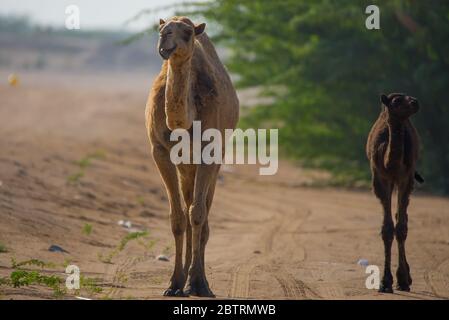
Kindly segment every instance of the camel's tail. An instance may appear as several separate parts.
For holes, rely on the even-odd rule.
[[[418,183],[422,184],[423,182],[424,184],[424,180],[423,178],[416,170],[414,176],[414,177]]]

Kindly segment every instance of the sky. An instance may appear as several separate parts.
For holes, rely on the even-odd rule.
[[[78,5],[80,12],[80,25],[81,29],[93,29],[140,30],[158,21],[160,16],[165,19],[174,14],[172,10],[165,10],[159,13],[154,13],[143,17],[137,21],[125,26],[124,22],[131,18],[143,9],[151,9],[184,2],[182,0],[1,0],[0,11],[0,15],[26,15],[30,17],[33,22],[43,25],[57,27],[64,27],[66,18],[65,10],[68,5]]]

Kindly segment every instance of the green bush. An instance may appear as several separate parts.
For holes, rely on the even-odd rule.
[[[420,1],[402,0],[379,1],[341,0],[337,1],[323,0],[289,0],[277,1],[255,0],[216,0],[185,6],[179,12],[208,22],[208,31],[216,43],[229,48],[230,53],[226,63],[231,72],[238,75],[237,85],[241,88],[250,87],[263,87],[263,94],[274,98],[273,104],[253,109],[243,120],[242,125],[280,127],[279,140],[281,151],[286,155],[300,160],[304,165],[329,169],[338,176],[347,176],[349,182],[370,177],[364,149],[368,133],[380,110],[379,93],[403,92],[417,97],[422,105],[421,111],[413,118],[422,138],[422,156],[417,169],[423,174],[428,188],[441,193],[449,194],[449,178],[445,173],[449,164],[449,116],[446,93],[449,85],[449,2],[441,0]],[[378,5],[381,13],[380,30],[367,30],[365,26],[365,8],[372,3]]]

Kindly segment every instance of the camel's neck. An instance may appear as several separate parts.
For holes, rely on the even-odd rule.
[[[387,150],[385,156],[385,167],[388,169],[393,169],[398,166],[403,162],[404,147],[405,127],[404,122],[394,119],[388,119],[387,124],[389,133],[389,137]]]
[[[181,62],[168,61],[167,78],[165,93],[165,106],[167,126],[172,130],[179,128],[189,129],[191,126],[195,116],[193,108],[190,102],[190,92],[191,86],[190,82],[191,66],[191,58]]]

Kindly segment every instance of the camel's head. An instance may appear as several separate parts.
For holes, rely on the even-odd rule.
[[[392,93],[387,96],[384,94],[381,95],[381,102],[385,105],[388,115],[400,120],[404,120],[408,118],[412,115],[418,112],[419,108],[419,104],[417,99],[415,97],[409,96],[405,94],[399,93]]]
[[[159,30],[160,36],[158,44],[158,52],[164,60],[168,60],[171,56],[181,58],[191,57],[193,51],[194,37],[200,35],[204,31],[206,24],[202,23],[198,25],[194,25],[191,20],[185,17],[174,17],[166,22],[162,19],[160,19],[160,25]]]

